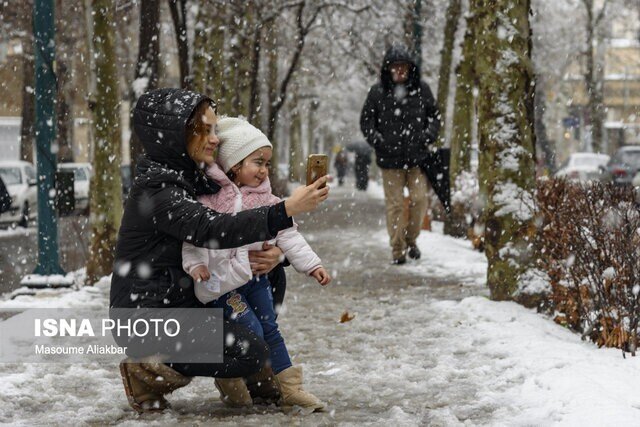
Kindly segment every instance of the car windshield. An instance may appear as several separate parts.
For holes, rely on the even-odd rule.
[[[640,151],[624,151],[619,153],[617,157],[621,163],[623,163],[627,165],[636,167],[640,167]]]
[[[0,168],[0,175],[5,185],[12,185],[21,183],[21,174],[19,168]]]
[[[73,171],[74,173],[74,181],[87,181],[88,179],[88,174],[86,169],[82,167],[61,166],[58,170],[67,171]]]
[[[579,156],[575,158],[573,164],[577,166],[590,166],[596,168],[601,165],[605,165],[607,161],[607,157],[599,156]]]

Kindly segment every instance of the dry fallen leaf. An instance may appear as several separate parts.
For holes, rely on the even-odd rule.
[[[341,323],[345,323],[350,321],[354,319],[355,317],[355,315],[350,315],[348,311],[346,311],[341,315],[340,322]]]

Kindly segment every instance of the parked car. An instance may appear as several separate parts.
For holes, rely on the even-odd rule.
[[[604,168],[611,158],[605,154],[580,152],[571,154],[567,160],[562,165],[555,175],[556,177],[585,182],[597,180],[601,179]]]
[[[88,163],[58,163],[58,170],[70,170],[74,172],[74,187],[75,209],[78,211],[84,212],[88,211],[89,205],[89,192],[90,180],[92,173],[92,166]]]
[[[3,181],[1,175],[0,178],[0,214],[1,214],[10,210],[12,199]]]
[[[618,149],[612,157],[604,169],[604,180],[618,184],[625,185],[630,185],[640,166],[640,145],[638,146],[624,146]]]
[[[0,223],[7,223],[16,224],[20,226],[26,227],[29,220],[37,218],[37,184],[35,168],[31,163],[25,161],[9,160],[4,161],[0,161],[0,175],[12,200],[8,211],[0,214]]]

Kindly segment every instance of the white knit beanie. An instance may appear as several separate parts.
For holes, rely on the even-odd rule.
[[[272,148],[272,145],[264,134],[258,129],[245,120],[233,117],[224,117],[219,119],[217,126],[217,133],[220,143],[218,150],[217,161],[226,174],[230,169],[256,150],[263,147],[268,147]]]

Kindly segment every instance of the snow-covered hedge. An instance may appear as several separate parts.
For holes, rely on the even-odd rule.
[[[634,354],[638,344],[640,312],[640,208],[636,202],[636,195],[633,188],[599,183],[579,184],[561,180],[548,180],[540,184],[538,191],[539,220],[538,247],[540,255],[539,266],[550,276],[552,289],[550,299],[556,321],[578,331],[600,346],[617,347]]]

